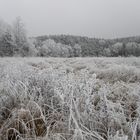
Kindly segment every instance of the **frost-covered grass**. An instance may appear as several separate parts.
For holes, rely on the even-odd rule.
[[[0,140],[56,140],[140,140],[140,58],[105,58],[100,58],[0,58]]]

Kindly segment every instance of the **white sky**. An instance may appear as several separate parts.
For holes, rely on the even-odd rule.
[[[93,37],[112,38],[130,36],[136,35],[140,35],[140,0],[0,0],[0,18],[9,23],[12,23],[17,16],[20,16],[25,24],[27,29],[30,36],[46,35],[53,34],[66,34],[86,36]]]

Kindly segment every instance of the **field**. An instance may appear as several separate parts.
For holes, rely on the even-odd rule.
[[[98,58],[22,58],[0,58],[0,140],[76,140],[140,140],[140,58],[131,57],[127,58],[104,58],[106,57]]]

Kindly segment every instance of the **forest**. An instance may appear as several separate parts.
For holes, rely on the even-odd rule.
[[[99,57],[103,56],[108,57],[116,57],[120,56],[124,57],[135,56],[140,56],[140,38],[139,36],[123,38],[111,39],[93,38],[77,36],[69,35],[48,35],[33,37],[28,37],[26,29],[24,24],[21,18],[17,17],[12,25],[11,25],[7,23],[2,20],[0,20],[0,56],[3,57],[7,56],[8,57],[15,56],[13,57],[19,56],[24,57],[28,56],[29,57],[33,56],[36,57],[76,57]]]

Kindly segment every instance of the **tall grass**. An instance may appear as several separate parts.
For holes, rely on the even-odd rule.
[[[17,140],[15,139],[27,140],[33,139],[34,140],[113,140],[139,140],[140,136],[140,126],[139,122],[140,116],[140,102],[139,69],[139,60],[134,60],[137,64],[132,66],[133,62],[126,61],[124,65],[120,64],[120,58],[113,60],[102,58],[64,59],[58,59],[51,58],[47,59],[35,58],[26,59],[28,58],[19,58],[19,60],[12,58],[1,58],[0,61],[0,140]],[[97,66],[97,62],[101,62],[101,66]],[[133,77],[137,77],[137,79],[129,80]]]

